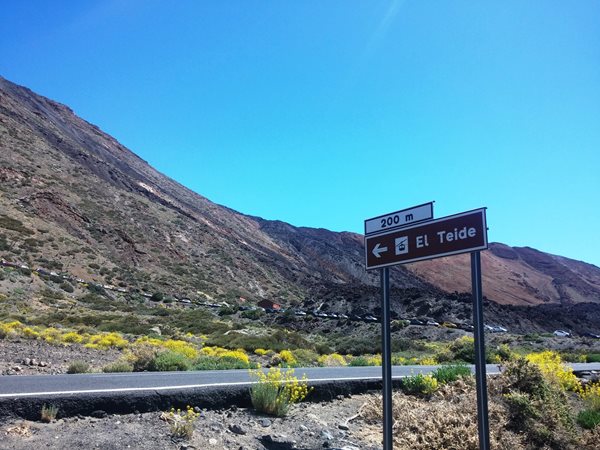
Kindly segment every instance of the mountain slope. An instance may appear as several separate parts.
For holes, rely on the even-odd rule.
[[[365,272],[362,235],[299,227],[242,214],[212,202],[158,172],[107,134],[78,117],[68,108],[0,77],[0,256],[6,259],[68,272],[83,278],[153,292],[165,292],[235,301],[241,296],[256,300],[264,297],[287,305],[304,304],[308,307],[373,310],[378,303],[378,274]],[[487,297],[501,304],[514,305],[570,305],[587,302],[600,304],[600,269],[594,266],[530,249],[494,244],[483,255],[484,291]],[[468,256],[426,262],[392,269],[394,310],[424,313],[456,298],[443,292],[469,292]],[[418,306],[419,298],[437,299],[437,303],[425,302]]]
[[[366,273],[362,267],[362,240],[359,235],[291,227],[286,224],[249,217],[213,203],[156,171],[108,135],[74,115],[70,109],[2,79],[0,83],[0,178],[2,182],[2,208],[6,217],[21,221],[33,234],[8,233],[25,261],[33,264],[40,258],[62,263],[62,269],[89,278],[99,278],[96,270],[88,264],[98,264],[116,274],[112,279],[127,282],[145,280],[140,287],[146,289],[201,291],[213,296],[235,297],[240,296],[276,297],[284,301],[300,301],[316,282],[375,284],[376,276]],[[406,271],[398,271],[395,276],[410,285],[419,286],[424,284],[406,275]],[[35,240],[36,245],[26,251],[24,239]]]
[[[499,303],[509,305],[520,305],[561,304],[568,305],[587,302],[600,303],[600,271],[596,266],[578,261],[541,252],[531,248],[515,248],[497,243],[491,243],[489,251],[482,253],[482,275],[484,291],[487,297]],[[470,268],[468,255],[462,255],[451,259],[445,258],[417,263],[411,266],[410,271],[431,283],[449,292],[467,292],[470,288]]]

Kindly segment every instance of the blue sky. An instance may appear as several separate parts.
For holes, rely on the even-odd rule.
[[[600,265],[600,211],[600,1],[378,1],[160,1],[148,0],[56,1],[4,1],[0,15],[0,75],[72,107],[77,114],[107,131],[158,169],[213,201],[250,214],[306,226],[362,232],[363,219],[433,200],[437,217],[487,205],[490,240],[535,248]]]

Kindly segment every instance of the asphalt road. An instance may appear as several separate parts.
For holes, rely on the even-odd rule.
[[[0,398],[18,398],[55,395],[66,395],[104,393],[119,393],[123,394],[146,391],[162,391],[205,388],[224,388],[251,384],[252,380],[247,370],[226,370],[222,371],[153,372],[106,374],[50,375],[28,376],[3,376],[0,385]],[[381,367],[374,366],[368,367],[304,368],[295,368],[295,374],[299,377],[306,374],[310,382],[337,382],[381,379]],[[421,372],[428,373],[440,366],[393,366],[392,376],[396,379]],[[600,362],[590,364],[570,364],[575,370],[600,370]],[[487,374],[499,373],[498,365],[487,365]]]

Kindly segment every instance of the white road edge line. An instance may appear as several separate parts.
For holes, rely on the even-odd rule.
[[[135,392],[138,391],[154,391],[186,389],[212,387],[253,385],[257,382],[252,381],[246,382],[215,383],[207,384],[184,385],[174,386],[145,387],[133,388],[96,389],[88,390],[59,391],[51,392],[14,393],[6,394],[0,394],[0,398],[30,397],[35,396],[62,395],[101,393]],[[381,380],[381,376],[377,377],[359,377],[337,378],[327,378],[309,379],[308,382],[331,381],[345,381],[368,380]],[[405,377],[405,375],[398,375],[391,378],[396,379],[400,379]]]

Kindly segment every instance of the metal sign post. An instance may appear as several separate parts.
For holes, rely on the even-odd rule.
[[[471,269],[473,309],[474,333],[477,399],[478,427],[480,450],[490,450],[489,435],[488,402],[486,378],[486,369],[485,346],[483,308],[480,251],[475,251],[471,253]]]
[[[393,445],[392,430],[393,425],[392,404],[392,386],[391,363],[391,338],[389,288],[389,267],[380,269],[382,294],[381,300],[382,314],[382,367],[383,389],[383,395],[384,443],[383,450],[392,450]]]
[[[365,261],[367,270],[379,268],[381,280],[382,334],[382,370],[383,388],[384,450],[392,450],[393,445],[392,436],[392,395],[389,267],[396,265],[460,254],[471,253],[471,266],[476,365],[478,426],[480,450],[490,450],[486,376],[480,250],[488,249],[486,214],[485,208],[469,211],[435,220],[431,203],[369,219],[365,221]]]

